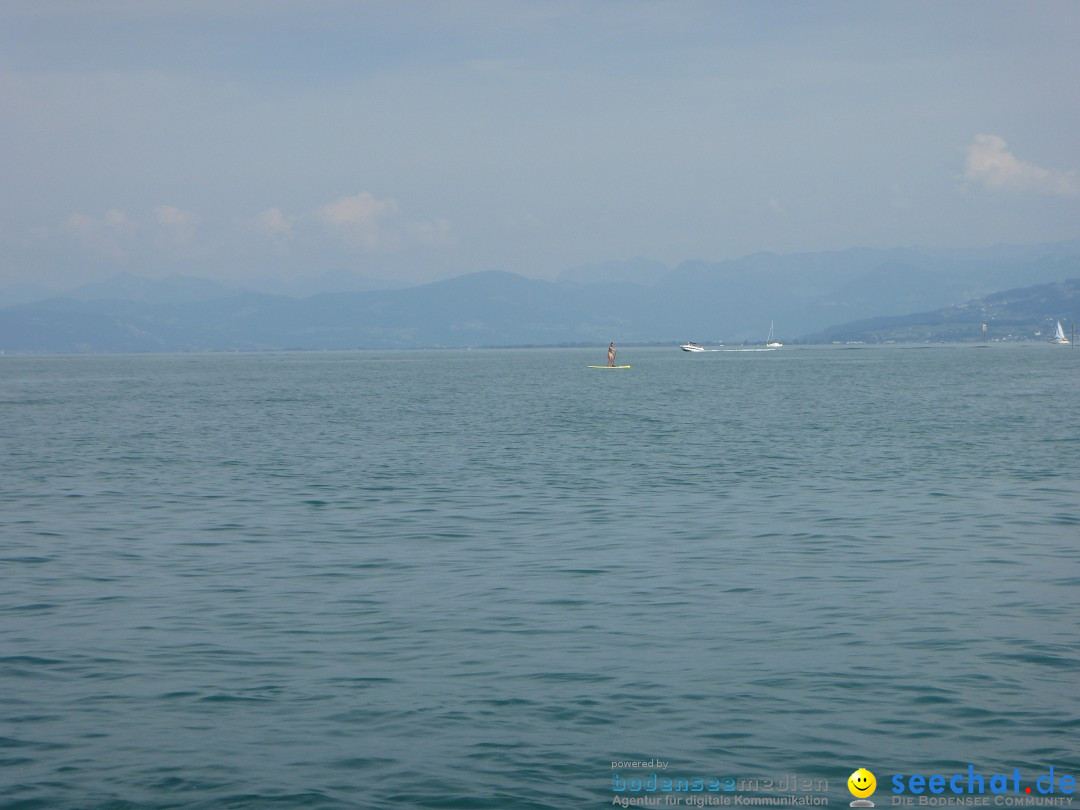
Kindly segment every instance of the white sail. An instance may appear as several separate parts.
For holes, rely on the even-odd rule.
[[[1056,329],[1054,337],[1049,340],[1050,343],[1060,345],[1069,345],[1069,340],[1065,337],[1061,322],[1059,320],[1056,325]]]

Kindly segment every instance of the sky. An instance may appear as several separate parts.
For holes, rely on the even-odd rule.
[[[971,247],[1080,238],[1080,2],[747,0],[5,0],[0,3],[0,287],[27,284],[61,289],[127,272],[150,276],[196,275],[236,284],[271,277],[300,283],[332,271],[413,284],[492,268],[550,280],[566,268],[640,256],[673,266],[684,260],[720,261],[762,251],[784,253],[866,247]]]

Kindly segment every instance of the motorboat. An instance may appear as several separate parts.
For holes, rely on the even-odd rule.
[[[687,352],[701,352],[705,351],[704,347],[695,342],[690,341],[684,344],[681,344],[679,348]]]

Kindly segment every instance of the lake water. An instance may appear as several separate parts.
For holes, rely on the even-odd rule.
[[[827,802],[847,807],[847,775],[862,765],[878,775],[877,805],[889,805],[892,774],[1002,773],[1080,775],[1080,422],[1080,351],[1043,345],[981,347],[814,347],[684,354],[673,348],[621,348],[628,371],[591,370],[605,349],[0,358],[0,806],[7,808],[562,808],[611,806],[619,779],[655,773],[621,763],[659,758],[676,777],[807,777],[828,781]]]

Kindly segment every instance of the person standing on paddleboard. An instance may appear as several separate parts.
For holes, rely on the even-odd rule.
[[[609,345],[608,354],[608,366],[613,368],[616,350],[612,341]]]

